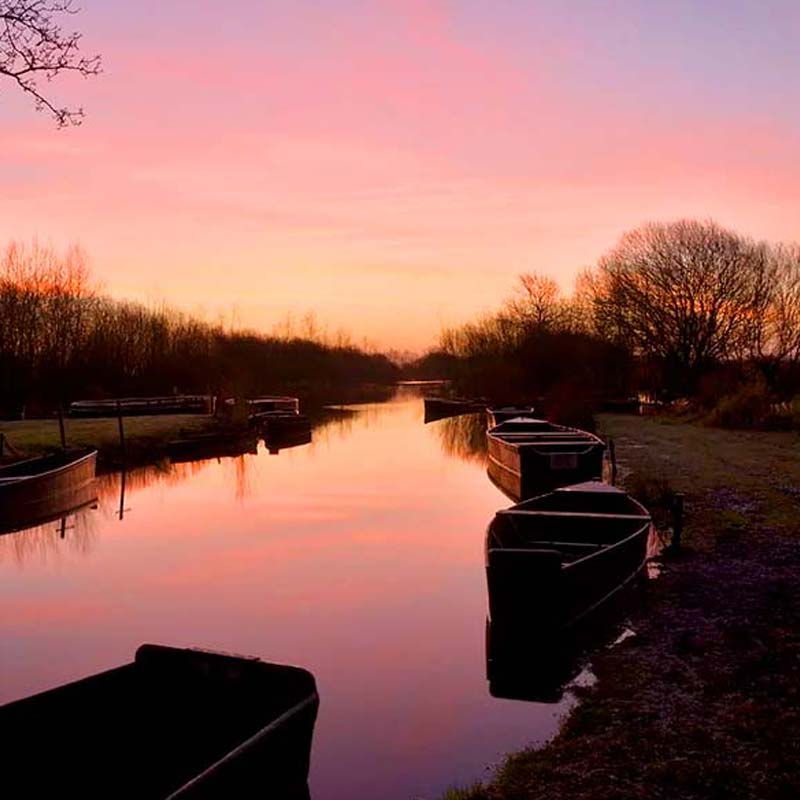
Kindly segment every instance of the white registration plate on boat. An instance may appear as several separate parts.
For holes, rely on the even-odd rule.
[[[550,468],[554,470],[559,470],[576,469],[578,465],[578,458],[577,454],[571,453],[557,453],[550,455]]]

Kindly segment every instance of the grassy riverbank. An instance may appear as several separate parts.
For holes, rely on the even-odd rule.
[[[126,446],[126,459],[129,464],[153,463],[165,457],[168,443],[186,434],[195,434],[214,427],[217,423],[213,417],[204,415],[165,415],[157,416],[125,417],[123,421]],[[112,467],[120,463],[122,459],[117,418],[100,418],[96,419],[65,419],[66,438],[68,446],[75,447],[92,446],[97,448],[100,467]],[[60,434],[57,420],[34,419],[18,421],[0,421],[0,433],[4,433],[13,452],[33,456],[52,451],[60,447]]]
[[[511,756],[490,785],[450,793],[450,798],[481,800],[681,798],[794,798],[800,796],[800,525],[800,440],[796,434],[728,431],[675,422],[602,414],[598,429],[615,439],[622,483],[646,493],[654,486],[685,492],[687,513],[683,553],[666,559],[662,576],[649,587],[646,603],[634,612],[631,624],[637,635],[594,657],[592,667],[598,679],[555,739],[543,748]]]

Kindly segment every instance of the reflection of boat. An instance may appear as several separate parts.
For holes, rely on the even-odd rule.
[[[7,531],[30,527],[55,519],[76,509],[92,503],[96,499],[95,476],[97,450],[84,448],[61,451],[47,456],[25,460],[0,468],[0,530]]]
[[[213,458],[234,457],[247,453],[255,453],[257,449],[257,439],[254,433],[247,431],[214,431],[168,442],[167,451],[171,461],[177,463],[188,461]]]
[[[209,413],[211,400],[207,395],[175,395],[177,396],[154,397],[124,398],[104,400],[85,400],[72,402],[69,407],[69,417],[102,417],[115,416],[120,412],[125,416],[159,415],[174,414],[204,414]]]
[[[602,477],[605,444],[600,438],[591,433],[532,418],[514,418],[487,430],[487,447],[494,479],[512,499],[525,499],[545,489]]]
[[[313,676],[303,669],[266,663],[257,659],[144,644],[137,652],[135,662],[0,707],[5,785],[24,787],[25,797],[62,797],[209,798],[265,796],[288,798],[308,797],[306,785],[313,728],[319,703]],[[42,754],[47,753],[47,767],[42,769]]]
[[[529,405],[508,405],[506,406],[491,406],[486,409],[489,427],[493,427],[501,423],[517,417],[533,417],[535,411],[533,406]]]
[[[597,480],[556,490],[498,512],[487,531],[486,562],[490,617],[495,628],[524,619],[530,637],[555,637],[604,603],[641,571],[647,559],[651,519],[647,511],[623,491]]]
[[[312,432],[310,426],[305,427],[273,428],[268,428],[264,433],[264,442],[270,454],[278,454],[280,450],[300,446],[311,443],[312,439]]]
[[[424,420],[426,423],[452,416],[471,413],[481,412],[485,410],[486,404],[485,400],[478,400],[459,398],[450,398],[424,397]]]

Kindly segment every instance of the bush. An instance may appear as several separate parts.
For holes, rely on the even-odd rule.
[[[746,384],[734,392],[723,396],[705,419],[708,425],[727,428],[752,428],[766,425],[771,413],[771,400],[765,382],[761,379]]]

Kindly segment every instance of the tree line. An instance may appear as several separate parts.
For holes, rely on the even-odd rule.
[[[75,246],[62,253],[34,242],[28,245],[13,242],[0,257],[0,415],[46,413],[75,399],[171,394],[175,392],[254,396],[262,393],[285,392],[320,401],[346,399],[345,389],[361,383],[387,383],[396,379],[397,367],[384,355],[367,352],[341,336],[330,342],[312,324],[303,325],[303,333],[288,330],[282,335],[265,335],[253,332],[228,330],[165,306],[150,308],[139,303],[116,300],[102,293],[93,282],[84,252]]]
[[[761,382],[779,400],[793,396],[800,386],[800,245],[757,241],[709,221],[681,220],[669,223],[648,223],[627,233],[591,267],[580,274],[570,295],[563,294],[554,280],[540,275],[522,274],[513,296],[497,311],[468,324],[442,331],[439,350],[428,358],[450,360],[458,381],[469,391],[495,395],[505,386],[521,397],[578,390],[584,396],[617,398],[643,391],[660,398],[690,397],[729,391],[744,380]]]

